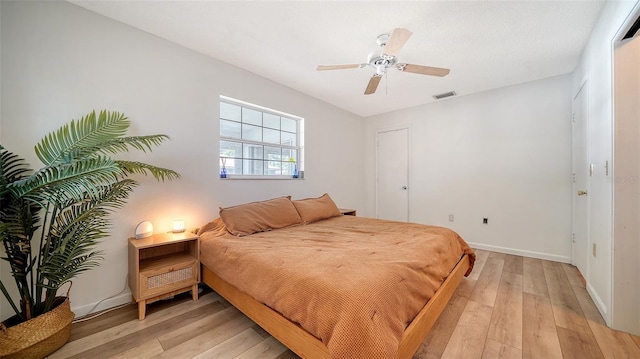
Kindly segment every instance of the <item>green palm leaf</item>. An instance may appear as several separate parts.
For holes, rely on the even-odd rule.
[[[111,139],[99,142],[91,146],[77,146],[65,154],[63,162],[69,162],[75,159],[81,159],[94,156],[97,154],[114,154],[122,152],[128,152],[129,148],[133,148],[143,152],[152,151],[152,147],[160,145],[164,141],[169,139],[169,137],[165,135],[153,135],[149,136],[135,136]]]
[[[41,265],[40,270],[44,279],[43,287],[52,290],[81,273],[96,266],[101,258],[100,252],[94,250],[95,245],[109,233],[105,230],[109,227],[110,222],[107,216],[108,212],[125,204],[125,200],[137,184],[134,180],[127,179],[109,186],[105,186],[97,198],[86,198],[85,202],[77,203],[69,201],[51,225],[48,240],[50,244],[45,255],[46,259]]]
[[[50,201],[60,202],[66,198],[71,198],[78,200],[84,199],[84,194],[99,191],[100,186],[116,182],[118,178],[125,174],[115,161],[106,157],[98,157],[67,163],[61,163],[46,167],[23,179],[14,182],[8,186],[17,196],[32,199],[37,202]]]
[[[82,152],[83,148],[90,149],[94,149],[98,147],[100,143],[116,139],[125,135],[130,125],[130,121],[123,114],[116,112],[101,111],[97,118],[94,110],[89,114],[76,121],[72,120],[69,124],[65,125],[56,131],[45,136],[35,147],[36,156],[46,165],[51,165],[57,162],[68,162],[72,160],[77,152]]]
[[[18,179],[28,176],[32,172],[25,160],[10,152],[0,145],[0,191],[4,191],[8,184]]]
[[[144,175],[151,174],[157,181],[174,180],[180,178],[180,174],[175,171],[169,169],[163,168],[158,167],[144,163],[132,161],[126,161],[118,160],[117,163],[123,171],[125,175],[139,174]]]

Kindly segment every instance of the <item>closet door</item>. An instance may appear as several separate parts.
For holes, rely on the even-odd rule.
[[[376,161],[376,181],[377,179],[376,218],[400,221],[409,221],[409,196],[410,192],[409,183],[409,132],[407,128],[377,132]]]

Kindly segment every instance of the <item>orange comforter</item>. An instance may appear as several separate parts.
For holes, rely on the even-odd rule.
[[[463,254],[470,254],[471,271],[475,257],[473,250],[454,232],[446,228],[349,216],[341,216],[314,223],[259,233],[244,237],[235,237],[225,232],[223,224],[201,235],[201,262],[221,278],[300,325],[307,331],[324,342],[333,358],[396,358],[398,346],[405,329],[446,278]]]

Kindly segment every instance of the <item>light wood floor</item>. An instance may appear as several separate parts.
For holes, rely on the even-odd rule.
[[[570,265],[479,250],[474,272],[463,280],[447,307],[414,358],[421,359],[448,358],[640,358],[640,338],[607,328],[589,295],[577,270]],[[131,305],[86,322],[74,324],[71,341],[49,358],[266,358],[298,358],[215,293],[207,290],[196,303],[187,295],[149,305],[146,319],[138,322],[136,305]]]

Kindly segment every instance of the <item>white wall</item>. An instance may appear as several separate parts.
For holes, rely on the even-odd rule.
[[[570,75],[564,75],[463,97],[452,98],[431,104],[366,118],[366,215],[375,215],[375,136],[377,130],[410,126],[411,159],[410,180],[410,221],[451,227],[475,247],[561,261],[569,262],[571,254],[570,236],[571,232],[571,118]],[[448,222],[448,214],[454,214],[454,222]],[[487,225],[482,224],[483,216],[490,220]]]
[[[630,13],[637,1],[614,1],[606,3],[587,44],[572,78],[572,95],[576,94],[585,78],[589,87],[589,108],[588,112],[589,124],[589,162],[594,164],[594,174],[590,177],[589,192],[590,210],[589,230],[590,242],[595,243],[597,247],[597,256],[589,255],[588,263],[587,288],[608,325],[614,325],[611,314],[612,292],[612,195],[614,179],[612,175],[615,168],[606,175],[605,166],[607,161],[611,165],[613,160],[612,149],[613,145],[612,132],[613,121],[612,112],[612,41],[623,23]]]
[[[184,218],[188,227],[195,227],[217,217],[218,207],[289,194],[296,198],[320,195],[327,191],[340,206],[363,210],[363,123],[361,118],[286,87],[65,2],[3,2],[1,6],[1,72],[2,76],[1,123],[1,144],[24,156],[35,166],[39,165],[32,146],[46,134],[72,119],[80,117],[92,110],[105,108],[125,113],[134,121],[129,135],[167,133],[172,139],[150,154],[132,153],[129,158],[142,160],[179,171],[184,178],[176,182],[159,184],[144,178],[125,208],[114,216],[113,235],[101,244],[105,259],[99,269],[83,274],[74,281],[70,302],[79,316],[94,302],[122,291],[127,271],[127,240],[138,221],[151,220],[156,232],[169,231],[172,218]],[[218,131],[218,99],[221,94],[304,117],[306,134],[305,180],[291,181],[265,180],[220,180],[217,175]],[[110,306],[128,301],[130,297],[126,293],[104,306]],[[8,317],[12,312],[5,301],[0,312],[2,318]],[[7,268],[3,266],[2,279],[10,284]]]

